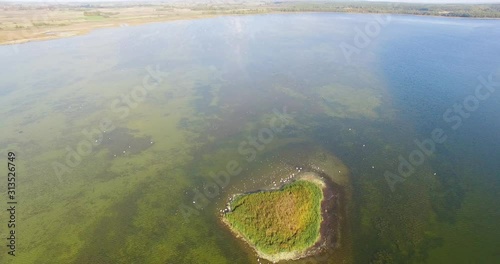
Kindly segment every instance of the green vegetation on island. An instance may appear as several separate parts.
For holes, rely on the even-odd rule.
[[[224,215],[224,222],[229,225],[232,231],[242,238],[255,249],[260,257],[273,261],[299,258],[305,255],[309,249],[315,245],[320,238],[320,228],[322,220],[321,209],[321,203],[323,199],[322,181],[313,177],[300,179],[284,186],[278,190],[263,191],[236,196],[230,204],[229,212]]]

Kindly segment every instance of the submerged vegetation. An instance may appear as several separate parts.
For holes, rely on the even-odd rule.
[[[226,221],[234,231],[245,238],[258,252],[261,257],[290,253],[292,258],[304,252],[315,244],[320,237],[320,227],[322,219],[321,212],[321,203],[323,199],[323,193],[319,184],[306,180],[299,180],[284,186],[281,190],[265,191],[237,196],[230,205],[232,210],[224,216]]]
[[[500,235],[498,231],[498,152],[492,142],[498,142],[498,99],[491,96],[457,133],[449,133],[449,140],[392,194],[382,176],[385,170],[397,167],[398,156],[414,150],[414,140],[427,138],[428,127],[442,124],[428,117],[442,118],[441,106],[451,106],[469,88],[475,88],[478,73],[497,69],[498,21],[475,21],[460,19],[450,25],[427,18],[418,18],[385,32],[350,65],[345,64],[340,49],[331,43],[352,41],[349,29],[371,21],[371,16],[356,16],[351,19],[341,19],[336,15],[303,15],[240,17],[134,27],[76,38],[18,46],[20,52],[4,57],[2,70],[4,110],[0,148],[17,150],[26,157],[19,165],[27,172],[22,182],[23,213],[19,215],[23,234],[16,262],[49,264],[54,263],[256,263],[254,256],[241,249],[229,232],[217,232],[223,227],[214,214],[228,195],[268,185],[295,164],[323,171],[352,195],[339,196],[339,204],[352,206],[327,213],[342,218],[330,226],[339,242],[301,263],[499,263],[496,248]],[[67,145],[76,151],[84,130],[96,128],[103,117],[109,117],[118,128],[105,134],[102,143],[58,181],[51,166],[53,162],[65,162]],[[108,109],[109,104],[143,80],[146,65],[157,66],[168,74],[124,120]],[[237,152],[238,145],[268,126],[272,108],[286,106],[292,116],[290,124],[248,162]],[[212,180],[210,172],[221,172],[234,157],[244,168],[216,198],[193,200]],[[186,218],[178,205],[189,205],[194,213]],[[2,254],[0,263],[9,263],[8,254]],[[3,54],[11,54],[13,47],[4,46]],[[444,58],[437,60],[423,60],[418,58]],[[418,93],[428,87],[432,92]],[[330,195],[324,192],[325,204]],[[234,213],[244,209],[241,205]]]

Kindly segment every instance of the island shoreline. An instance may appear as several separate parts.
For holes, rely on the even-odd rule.
[[[317,240],[312,246],[302,251],[297,251],[287,252],[270,255],[263,253],[256,247],[250,243],[246,237],[237,230],[232,227],[223,214],[220,217],[221,222],[225,225],[236,238],[241,240],[247,245],[261,258],[266,259],[274,263],[286,260],[295,260],[315,255],[329,248],[333,248],[340,241],[340,213],[336,211],[341,209],[341,202],[343,194],[342,187],[334,182],[326,175],[320,172],[312,171],[314,172],[304,172],[302,175],[292,182],[285,183],[277,188],[263,189],[244,193],[234,194],[232,198],[242,195],[261,192],[281,190],[285,186],[294,182],[302,180],[311,182],[320,187],[323,196],[320,203],[321,221]],[[334,199],[333,204],[331,199]]]

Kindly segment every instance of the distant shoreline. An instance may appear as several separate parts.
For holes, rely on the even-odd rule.
[[[494,20],[500,19],[500,4],[464,4],[458,5],[436,4],[406,4],[371,2],[302,2],[285,2],[257,4],[204,5],[196,4],[182,4],[146,3],[142,5],[137,3],[79,3],[68,3],[57,5],[38,3],[33,4],[19,3],[1,3],[0,8],[3,8],[3,15],[0,19],[0,45],[11,45],[37,41],[49,40],[84,35],[98,29],[187,20],[193,20],[229,16],[277,14],[325,13],[348,14],[397,15],[406,16]]]
[[[72,37],[84,35],[88,34],[97,29],[114,28],[126,26],[137,26],[156,23],[162,23],[187,20],[193,20],[218,17],[217,16],[203,15],[205,16],[182,17],[170,19],[158,20],[127,21],[121,23],[115,22],[104,24],[92,24],[74,25],[71,27],[58,27],[42,30],[36,29],[38,30],[15,31],[11,34],[21,36],[13,39],[5,38],[0,38],[0,45],[13,45],[26,43],[30,42],[50,40]]]

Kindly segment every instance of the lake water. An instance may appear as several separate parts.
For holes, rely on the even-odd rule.
[[[220,224],[217,213],[232,194],[265,187],[293,173],[295,166],[311,166],[320,170],[339,171],[338,179],[343,179],[348,193],[342,243],[318,256],[291,263],[500,263],[499,195],[500,191],[500,94],[500,74],[500,21],[425,17],[328,14],[321,13],[227,17],[98,30],[85,36],[0,47],[0,149],[4,158],[10,150],[17,154],[17,257],[11,258],[3,245],[0,263],[265,263]],[[7,238],[7,215],[1,214],[1,236]],[[6,180],[2,180],[2,204],[6,203]]]

